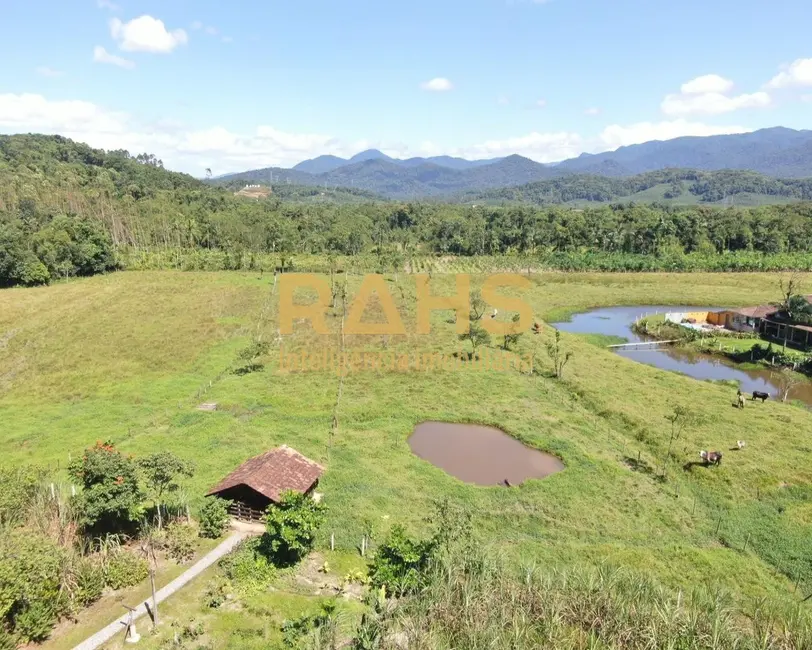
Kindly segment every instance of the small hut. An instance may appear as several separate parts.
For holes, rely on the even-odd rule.
[[[218,485],[208,492],[207,496],[216,496],[233,501],[229,510],[230,514],[238,519],[252,521],[259,521],[270,504],[280,502],[282,494],[288,490],[308,494],[314,490],[324,470],[322,466],[309,459],[290,447],[284,445],[246,461],[222,480]]]

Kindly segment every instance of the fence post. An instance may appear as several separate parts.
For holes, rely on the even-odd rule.
[[[330,547],[331,551],[334,551],[335,547],[335,538],[334,533],[331,533],[330,542]]]

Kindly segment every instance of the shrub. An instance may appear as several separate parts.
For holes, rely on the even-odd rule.
[[[270,507],[265,518],[266,532],[262,538],[263,551],[279,566],[289,566],[297,562],[312,549],[317,531],[323,522],[325,511],[324,505],[315,501],[310,496],[290,491],[282,495],[281,503]]]
[[[372,585],[377,588],[385,587],[388,593],[399,596],[405,594],[414,592],[422,586],[425,573],[435,548],[434,540],[415,540],[406,535],[401,526],[394,526],[388,538],[378,549],[374,558],[369,567],[369,578]]]
[[[15,615],[15,631],[21,641],[28,642],[39,642],[48,638],[57,620],[56,606],[52,603],[43,601],[35,601],[27,606]]]
[[[216,497],[208,497],[201,511],[199,526],[199,533],[201,537],[216,539],[222,536],[225,531],[229,521],[229,517],[227,509],[232,502]]]
[[[131,529],[140,516],[143,496],[138,484],[137,466],[133,460],[117,451],[110,442],[99,443],[87,450],[81,459],[75,460],[69,467],[70,474],[83,485],[83,490],[75,499],[80,522],[85,529],[95,533],[116,532]]]
[[[167,545],[167,552],[170,558],[179,563],[187,562],[194,556],[195,550],[195,529],[190,525],[174,522],[167,527],[167,533],[166,537]]]
[[[218,576],[209,583],[203,597],[203,602],[205,606],[213,609],[221,606],[228,598],[231,588],[230,582],[224,576]]]
[[[273,564],[261,551],[261,539],[254,537],[245,541],[233,552],[221,560],[220,565],[225,575],[234,585],[238,589],[245,592],[261,591],[267,589],[277,574]]]
[[[78,605],[85,607],[91,604],[100,598],[103,592],[105,585],[105,576],[103,566],[98,562],[88,558],[82,558],[76,564],[74,568],[74,577],[76,584],[76,589],[74,597]]]
[[[148,564],[146,560],[126,551],[118,550],[111,555],[108,559],[105,568],[105,581],[107,585],[114,589],[119,589],[135,585],[145,580],[149,573]]]
[[[43,638],[43,627],[48,623],[45,637],[66,603],[59,593],[65,558],[63,550],[45,537],[26,531],[16,530],[0,536],[0,621],[6,621],[11,631],[17,632],[27,640]]]

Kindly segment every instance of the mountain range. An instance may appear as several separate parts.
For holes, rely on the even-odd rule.
[[[488,160],[468,160],[446,156],[428,158],[394,159],[376,150],[364,151],[349,159],[332,156],[323,156],[302,162],[291,169],[267,168],[226,175],[212,181],[218,184],[255,183],[282,183],[315,186],[351,187],[398,199],[441,197],[468,192],[476,192],[497,188],[517,186],[574,174],[622,178],[662,169],[681,168],[704,171],[731,169],[753,171],[769,176],[790,179],[812,177],[812,130],[798,130],[776,127],[742,134],[679,138],[626,146],[611,152],[586,154],[552,165],[542,164],[518,155]]]

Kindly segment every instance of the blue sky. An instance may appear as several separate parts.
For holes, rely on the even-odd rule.
[[[484,157],[517,153],[545,162],[652,139],[741,131],[777,125],[808,129],[812,124],[812,4],[808,0],[738,1],[684,0],[677,4],[651,0],[387,0],[225,2],[210,0],[38,0],[5,7],[0,78],[0,132],[58,132],[100,147],[155,152],[169,166],[198,174],[207,166],[217,173],[270,165],[286,166],[323,152],[347,156],[372,145],[396,156],[449,154]]]

